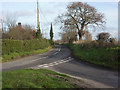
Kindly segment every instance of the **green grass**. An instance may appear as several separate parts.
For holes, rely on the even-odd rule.
[[[2,55],[2,62],[5,62],[13,60],[19,58],[24,57],[29,55],[33,55],[43,53],[51,49],[53,47],[50,46],[44,49],[41,49],[28,52],[24,52],[16,53],[11,53],[8,55]]]
[[[72,82],[64,80],[67,78],[71,78],[66,75],[57,73],[56,72],[44,69],[39,69],[35,70],[29,69],[24,69],[22,70],[18,70],[8,71],[2,72],[2,87],[5,88],[73,88],[78,86],[75,86]]]
[[[112,69],[118,69],[118,57],[119,53],[118,55],[118,50],[120,50],[120,46],[106,48],[108,47],[105,48],[99,47],[90,46],[92,47],[87,46],[85,47],[81,45],[69,44],[64,44],[67,46],[72,50],[74,56],[80,59],[80,60],[88,62],[94,64],[106,67]]]

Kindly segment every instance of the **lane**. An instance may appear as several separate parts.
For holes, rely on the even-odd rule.
[[[52,67],[49,67],[49,69],[64,73],[74,76],[84,78],[91,80],[95,80],[94,81],[102,83],[102,84],[114,87],[118,87],[118,72],[111,71],[107,70],[100,69],[89,66],[87,66],[78,62],[74,60],[71,61],[66,63],[60,64],[56,66]]]
[[[85,80],[94,86],[103,88],[118,87],[118,73],[117,71],[113,71],[92,66],[91,65],[80,62],[71,57],[71,51],[66,47],[61,45],[56,47],[50,51],[45,53],[46,54],[32,56],[30,57],[26,57],[26,58],[22,60],[18,60],[13,62],[4,63],[3,66],[3,71],[8,70],[13,70],[17,69],[30,68],[35,69],[44,68],[52,70],[63,73],[74,76],[78,78],[81,78]],[[17,65],[14,65],[15,64]]]
[[[4,71],[8,70],[21,69],[33,66],[40,64],[48,63],[54,61],[55,61],[55,59],[51,60],[48,60],[48,58],[51,58],[55,56],[56,54],[54,53],[59,52],[60,52],[61,48],[60,46],[56,46],[56,47],[47,52],[43,54],[39,54],[37,55],[31,56],[16,60],[17,61],[6,62],[2,64],[2,70]]]
[[[80,62],[77,60],[73,59],[70,55],[71,53],[68,48],[67,48],[63,46],[61,46],[62,48],[60,53],[58,53],[60,54],[55,56],[51,59],[55,58],[59,58],[60,56],[58,55],[66,55],[66,53],[70,53],[67,55],[71,57],[69,59],[61,60],[60,59],[60,63],[54,64],[54,61],[53,63],[41,64],[37,66],[33,67],[30,67],[34,69],[44,68],[52,70],[63,73],[77,77],[83,78],[88,80],[86,81],[90,83],[90,84],[97,85],[98,88],[98,84],[100,88],[105,88],[118,87],[118,72],[116,71],[105,69],[98,67],[93,66],[88,64],[82,63],[84,62]],[[53,65],[50,65],[51,64]]]

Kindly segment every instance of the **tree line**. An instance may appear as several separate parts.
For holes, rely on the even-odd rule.
[[[100,27],[104,27],[106,23],[106,19],[105,18],[104,13],[98,12],[96,8],[86,3],[78,2],[72,2],[67,5],[67,10],[66,12],[59,15],[58,16],[58,22],[62,23],[61,24],[61,27],[63,31],[61,34],[61,37],[63,42],[67,42],[72,43],[74,41],[81,40],[79,41],[83,40],[84,37],[86,41],[90,41],[92,40],[92,36],[90,32],[89,33],[89,29],[92,27],[93,28]],[[106,41],[104,40],[110,39],[107,41],[111,41],[115,38],[110,38],[110,34],[105,32],[103,32],[101,33],[96,36],[97,38],[97,40],[101,40]]]
[[[6,39],[21,40],[27,40],[38,39],[43,38],[43,34],[41,33],[41,29],[39,28],[40,29],[36,31],[36,29],[32,26],[27,24],[23,25],[22,24],[21,22],[18,22],[18,26],[17,24],[16,26],[17,20],[18,17],[13,14],[10,13],[8,17],[8,13],[7,15],[3,15],[5,16],[1,19],[1,23],[2,29],[1,27],[2,35],[2,39]],[[50,40],[53,40],[53,27],[51,22],[50,35]]]

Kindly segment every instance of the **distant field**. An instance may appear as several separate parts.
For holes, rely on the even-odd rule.
[[[5,88],[71,88],[80,87],[80,83],[75,84],[74,82],[76,82],[76,80],[66,75],[57,73],[56,72],[44,69],[33,70],[31,69],[25,69],[21,70],[7,71],[6,71],[2,73],[2,87]],[[83,83],[85,82],[80,82]]]
[[[113,69],[118,69],[118,54],[119,56],[118,50],[120,50],[120,46],[112,47],[107,47],[101,48],[103,47],[98,47],[90,46],[92,47],[85,45],[87,46],[82,45],[68,44],[64,44],[67,46],[72,50],[74,56],[78,58],[83,61],[86,61],[90,63],[106,67]]]

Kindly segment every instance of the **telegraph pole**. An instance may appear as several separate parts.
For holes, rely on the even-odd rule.
[[[36,38],[41,38],[41,33],[39,20],[39,5],[38,0],[37,1],[37,27]]]
[[[39,21],[39,5],[38,0],[37,1],[37,32],[40,28]]]

